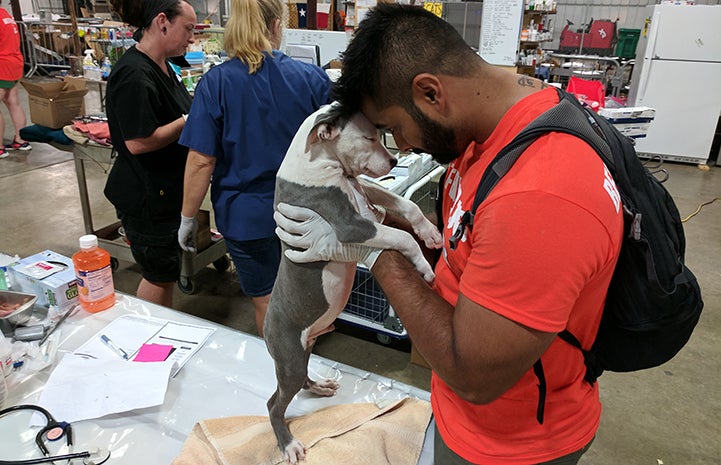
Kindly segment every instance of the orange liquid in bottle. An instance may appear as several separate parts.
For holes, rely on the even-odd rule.
[[[94,313],[107,309],[113,306],[115,302],[115,294],[109,253],[98,246],[97,237],[93,235],[88,235],[80,237],[80,250],[74,254],[72,258],[78,283],[78,291],[80,304],[82,308],[89,312]]]

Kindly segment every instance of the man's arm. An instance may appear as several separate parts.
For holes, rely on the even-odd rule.
[[[125,145],[133,155],[137,155],[154,151],[167,146],[173,142],[179,139],[181,133],[184,127],[185,121],[183,117],[181,117],[163,126],[157,127],[155,131],[149,136],[142,138],[131,139],[125,141]]]
[[[460,295],[454,308],[427,285],[407,260],[399,253],[387,250],[381,253],[371,270],[411,337],[414,345],[437,374],[463,399],[473,403],[484,404],[494,400],[516,383],[550,345],[556,334],[536,331],[509,320],[479,305]]]

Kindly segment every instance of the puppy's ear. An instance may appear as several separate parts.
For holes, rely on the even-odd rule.
[[[318,139],[323,140],[331,140],[335,138],[340,134],[341,130],[339,127],[334,124],[324,124],[317,125],[314,131],[316,134]]]
[[[304,153],[308,153],[310,149],[311,146],[319,141],[318,135],[315,127],[313,127],[310,132],[307,138]]]
[[[337,137],[340,133],[345,125],[346,121],[338,103],[327,106],[327,110],[317,116],[314,122],[314,125],[309,134],[307,140],[305,151],[308,152],[311,145],[322,140],[331,140]]]
[[[310,149],[311,145],[323,140],[331,140],[337,137],[340,133],[341,129],[336,126],[331,124],[326,124],[324,123],[313,127],[307,139],[305,150],[306,154]]]
[[[307,138],[305,149],[305,153],[309,152],[311,146],[321,141],[330,138],[323,134],[328,131],[324,128],[328,125],[322,124],[321,125],[313,127],[310,132]]]

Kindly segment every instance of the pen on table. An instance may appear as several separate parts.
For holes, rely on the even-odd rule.
[[[61,324],[78,309],[77,305],[68,309],[62,317],[48,330],[40,341],[38,346],[42,346],[53,332],[57,329],[57,327]]]
[[[123,359],[127,360],[129,359],[129,355],[122,349],[117,346],[104,334],[103,333],[100,337],[103,343],[112,350]]]

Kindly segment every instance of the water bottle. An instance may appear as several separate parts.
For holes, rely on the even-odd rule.
[[[101,73],[102,79],[107,80],[110,74],[111,70],[111,63],[108,57],[105,57],[101,69]]]
[[[96,313],[114,306],[115,296],[110,257],[109,253],[98,246],[98,238],[92,234],[82,236],[79,240],[80,250],[73,255],[72,259],[75,270],[80,304],[82,308],[91,313]]]

